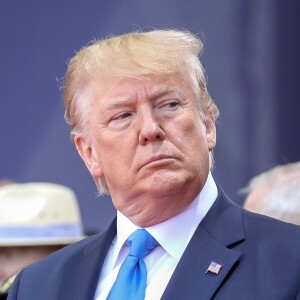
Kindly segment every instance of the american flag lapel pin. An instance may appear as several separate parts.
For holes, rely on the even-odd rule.
[[[212,261],[209,266],[207,270],[206,269],[206,273],[211,272],[209,273],[218,274],[222,266],[222,265],[217,263],[213,261]]]

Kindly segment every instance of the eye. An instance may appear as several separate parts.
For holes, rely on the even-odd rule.
[[[124,113],[119,114],[115,116],[111,119],[111,121],[115,121],[122,120],[129,118],[132,114],[128,112],[124,112]]]
[[[123,113],[119,115],[115,118],[113,119],[125,119],[131,116],[131,113],[126,112],[124,113]]]
[[[165,102],[159,104],[157,108],[160,110],[167,111],[172,111],[176,110],[179,106],[179,102],[176,100],[170,100],[166,101],[163,101]]]
[[[129,123],[130,125],[130,121],[133,114],[129,112],[123,112],[119,114],[118,114],[111,118],[108,124],[108,127],[115,130],[119,130],[124,128],[128,126]]]
[[[172,108],[176,107],[180,104],[178,102],[174,101],[171,102],[166,105],[169,105],[171,109]]]

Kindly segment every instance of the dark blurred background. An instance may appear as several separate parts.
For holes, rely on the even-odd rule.
[[[69,129],[63,118],[64,110],[59,83],[65,72],[67,60],[79,49],[93,39],[126,32],[141,28],[172,28],[187,29],[201,36],[205,45],[202,59],[208,76],[208,87],[221,112],[218,124],[218,144],[215,153],[216,166],[214,172],[217,181],[234,201],[241,204],[244,198],[236,192],[246,185],[251,177],[275,165],[300,160],[299,122],[300,100],[298,93],[300,82],[300,2],[296,0],[225,0],[122,0],[98,0],[82,1],[78,0],[4,1],[0,3],[0,83],[0,132],[1,136],[0,157],[0,179],[9,178],[23,182],[32,181],[48,181],[67,185],[75,191],[79,199],[86,230],[90,232],[104,230],[114,215],[114,210],[108,197],[97,197],[94,183],[69,139]]]

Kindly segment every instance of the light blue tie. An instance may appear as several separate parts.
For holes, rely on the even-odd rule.
[[[144,300],[145,296],[146,283],[147,277],[147,271],[145,263],[143,258],[151,252],[154,248],[158,246],[158,242],[144,229],[139,229],[132,233],[127,240],[127,244],[130,246],[130,250],[129,254],[124,261],[118,273],[117,278],[110,291],[107,298],[109,300]]]

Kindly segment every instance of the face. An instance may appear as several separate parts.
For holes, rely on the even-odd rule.
[[[59,247],[53,246],[47,246],[33,247],[29,246],[27,247],[0,247],[0,284],[2,284],[5,280],[11,276],[16,272],[34,262],[39,260],[52,252],[59,249]]]
[[[94,178],[105,177],[115,207],[135,223],[140,226],[151,226],[177,214],[195,198],[205,183],[209,170],[209,151],[215,147],[215,124],[209,117],[205,125],[200,115],[196,103],[197,96],[194,91],[192,83],[185,80],[183,76],[160,75],[141,78],[134,78],[118,80],[114,78],[107,79],[101,86],[94,81],[86,88],[91,107],[88,127],[89,137],[76,136],[74,141],[80,154]]]
[[[247,210],[258,213],[263,214],[262,209],[262,201],[266,196],[270,190],[271,189],[267,186],[269,185],[262,185],[252,190],[254,191],[250,192],[245,200],[243,207],[247,209]]]

